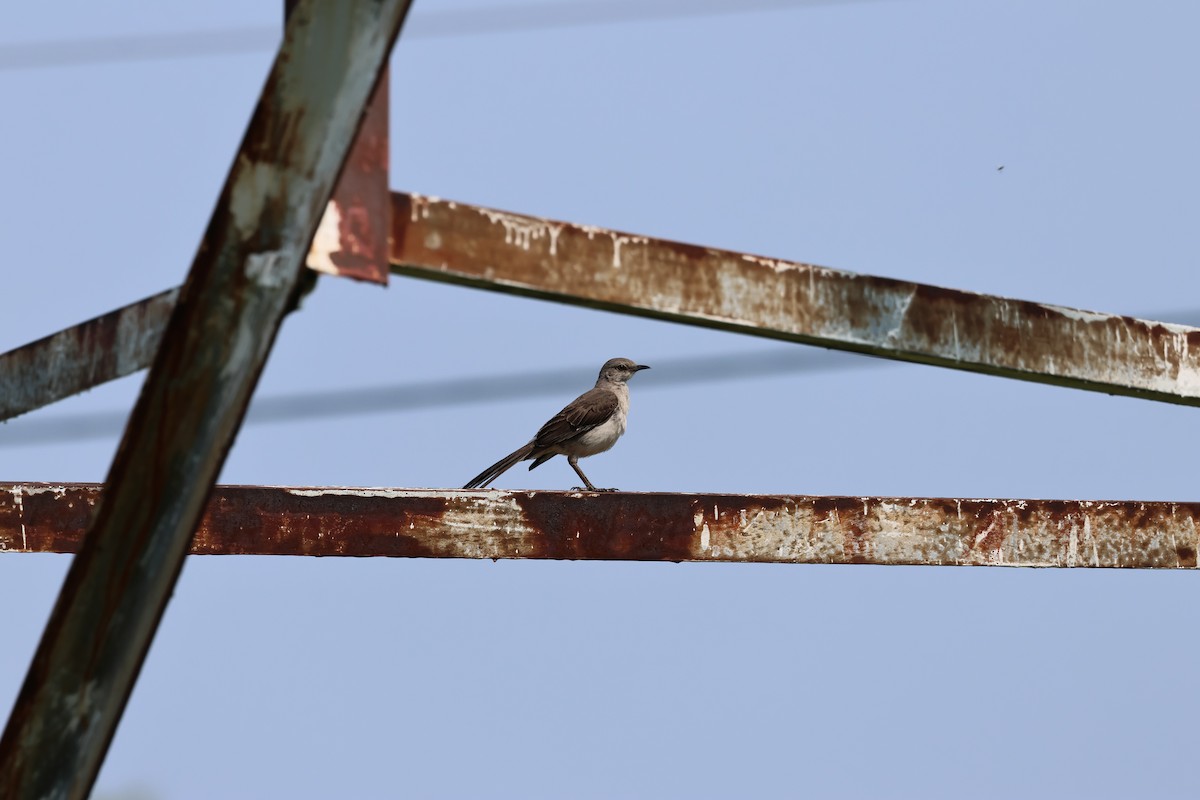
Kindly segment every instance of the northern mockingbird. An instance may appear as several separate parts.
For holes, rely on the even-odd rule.
[[[531,470],[557,455],[565,455],[570,465],[590,491],[615,491],[611,489],[597,489],[579,467],[577,459],[608,451],[625,431],[629,404],[628,380],[637,372],[649,368],[624,358],[614,358],[606,362],[601,369],[594,388],[578,397],[542,426],[530,442],[489,467],[465,485],[464,489],[484,487],[518,462],[532,459]]]

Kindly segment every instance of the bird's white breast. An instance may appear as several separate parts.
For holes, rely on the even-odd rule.
[[[602,424],[581,435],[572,443],[571,454],[582,457],[598,454],[611,448],[625,431],[629,406],[629,396],[627,387],[622,384],[613,389],[618,401],[618,407],[612,416]]]

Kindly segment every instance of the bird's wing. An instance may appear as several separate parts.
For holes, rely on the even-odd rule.
[[[579,397],[564,408],[544,425],[535,436],[533,444],[536,449],[551,447],[564,443],[602,424],[612,417],[618,407],[617,396],[611,391],[600,388],[594,388]]]

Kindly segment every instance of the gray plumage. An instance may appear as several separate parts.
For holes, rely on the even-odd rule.
[[[465,485],[464,489],[480,488],[489,484],[520,461],[532,460],[531,470],[557,455],[563,455],[590,491],[608,491],[594,487],[578,466],[578,459],[606,451],[612,447],[625,430],[629,404],[627,381],[638,371],[650,368],[624,358],[614,358],[606,362],[601,369],[595,387],[574,400],[542,426],[530,442],[489,467]]]

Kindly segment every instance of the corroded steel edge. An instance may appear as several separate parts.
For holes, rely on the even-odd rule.
[[[1037,500],[531,492],[217,486],[213,493],[190,552],[199,554],[561,559],[724,562],[1061,567],[1196,568],[1200,503]],[[78,546],[99,496],[99,484],[0,484],[0,552],[73,552]]]
[[[704,247],[490,209],[414,194],[392,193],[392,271],[402,274],[621,312],[1019,379],[1190,405],[1200,405],[1200,329],[955,290]]]

